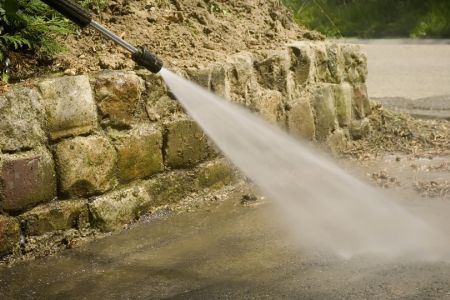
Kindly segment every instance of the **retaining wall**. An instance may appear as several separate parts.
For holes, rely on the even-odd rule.
[[[0,98],[0,256],[10,253],[28,238],[52,232],[72,229],[97,228],[103,231],[118,230],[155,207],[178,201],[192,192],[217,189],[234,181],[237,175],[229,164],[218,152],[192,120],[186,115],[167,89],[159,76],[143,71],[105,71],[98,74],[49,78],[26,85],[12,85]],[[370,109],[365,82],[367,74],[366,59],[357,46],[336,44],[327,42],[297,42],[279,51],[260,56],[245,52],[230,57],[228,61],[215,63],[207,67],[178,71],[180,73],[232,101],[238,102],[259,114],[270,122],[278,124],[296,136],[325,143],[337,152],[347,139],[360,138],[370,131],[367,117]]]

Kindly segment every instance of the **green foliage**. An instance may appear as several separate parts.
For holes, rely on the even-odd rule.
[[[38,0],[0,0],[0,47],[4,50],[10,50],[29,49],[34,51],[39,54],[52,54],[61,51],[62,47],[54,38],[56,34],[65,34],[71,32],[73,26],[69,22],[58,15],[44,3]]]
[[[373,37],[397,37],[401,36],[422,37],[450,37],[450,1],[435,0],[313,0],[283,0],[293,11],[297,21],[309,27],[331,36],[354,36],[366,38]]]

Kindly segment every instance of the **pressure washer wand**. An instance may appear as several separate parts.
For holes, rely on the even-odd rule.
[[[158,73],[161,69],[163,65],[162,61],[158,59],[155,55],[143,47],[135,47],[124,40],[108,29],[93,20],[91,14],[80,6],[75,2],[71,0],[42,0],[42,1],[78,25],[82,28],[88,26],[96,30],[109,39],[113,41],[128,51],[132,54],[132,59],[138,64],[146,68],[154,73]]]

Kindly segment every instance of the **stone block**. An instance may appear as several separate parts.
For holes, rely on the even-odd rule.
[[[293,80],[297,86],[302,86],[309,82],[313,80],[314,72],[314,56],[313,51],[308,43],[304,42],[296,42],[289,45],[288,51],[290,59],[290,69],[293,74],[292,75]]]
[[[341,83],[344,78],[345,69],[344,71],[345,61],[339,45],[335,43],[326,43],[327,59],[328,57],[327,64],[329,77],[327,78],[327,82],[336,83]]]
[[[188,76],[190,80],[205,88],[209,89],[210,87],[210,80],[211,68],[207,68],[195,69],[192,68],[187,70]]]
[[[336,110],[333,90],[332,85],[322,85],[317,88],[314,92],[312,101],[315,114],[315,136],[318,141],[325,141],[329,134],[335,129],[337,124],[336,115]]]
[[[131,124],[133,119],[143,92],[145,87],[143,79],[142,79],[133,72],[113,71],[105,71],[97,75],[95,79],[95,95],[98,106],[103,118],[108,118],[112,123],[125,124]]]
[[[329,60],[326,44],[322,42],[315,42],[310,45],[313,52],[314,62],[314,66],[313,70],[314,70],[315,81],[318,82],[327,83],[331,81],[331,74],[329,69],[329,65],[330,59]]]
[[[355,115],[357,119],[361,119],[371,114],[371,108],[366,85],[364,84],[359,84],[354,87],[353,92],[352,103],[354,115]]]
[[[60,182],[59,183],[60,190],[64,196],[81,197],[102,193],[109,190],[115,186],[117,182],[114,173],[117,159],[116,152],[114,148],[108,139],[102,136],[91,136],[87,137],[77,137],[69,140],[65,140],[56,145],[55,150],[55,158]]]
[[[341,47],[341,51],[344,58],[344,64],[345,68],[344,77],[345,80],[351,83],[364,83],[366,80],[368,72],[367,67],[367,57],[362,51],[359,45],[351,44],[342,44]]]
[[[345,149],[346,145],[347,138],[343,130],[339,129],[336,129],[327,139],[326,143],[328,147],[333,155],[338,156]]]
[[[198,126],[192,120],[186,119],[180,119],[166,125],[166,146],[164,150],[165,163],[168,167],[175,168],[183,168],[192,166],[206,159],[211,156],[213,151],[209,144],[206,136]]]
[[[35,90],[19,86],[13,86],[8,92],[0,96],[0,151],[7,152],[13,152],[21,150],[27,150],[35,148],[40,144],[46,142],[46,136],[43,129],[44,121],[44,117],[43,110],[39,93]]]
[[[205,163],[199,166],[197,176],[198,184],[200,188],[210,188],[217,189],[222,187],[231,183],[233,179],[233,170],[231,166],[225,159],[220,159],[215,161]]]
[[[182,109],[178,101],[173,99],[167,95],[164,95],[159,98],[155,99],[148,99],[146,105],[146,111],[149,118],[153,123],[162,119],[168,118],[177,113],[181,113]]]
[[[273,124],[277,124],[280,119],[281,119],[283,107],[283,96],[280,91],[270,90],[265,90],[261,89],[254,97],[251,104],[251,109],[256,112],[266,120]]]
[[[183,171],[179,170],[169,173],[163,174],[145,182],[144,185],[149,195],[151,196],[153,205],[157,206],[171,203],[175,203],[185,197],[190,193],[197,191],[198,189],[195,173],[191,171]]]
[[[97,126],[97,112],[89,80],[87,76],[82,75],[80,76],[69,76],[45,80],[39,83],[39,87],[42,94],[47,120],[48,127],[50,138],[54,140],[59,138],[89,133]]]
[[[147,212],[153,201],[143,186],[134,185],[134,186],[123,188],[98,197],[92,202],[89,205],[91,214],[92,214],[94,225],[103,231],[111,231],[119,229],[137,219],[143,214]]]
[[[346,127],[349,125],[352,118],[352,100],[353,88],[350,84],[346,83],[342,83],[341,85],[333,85],[336,110],[336,115],[338,122],[341,127]]]
[[[227,61],[226,74],[230,87],[230,96],[229,98],[236,102],[246,105],[248,105],[253,96],[260,87],[259,87],[254,70],[254,59],[252,54],[248,52],[240,52],[230,57]],[[213,84],[213,75],[211,78],[211,84]]]
[[[20,235],[20,229],[19,222],[14,218],[0,215],[0,257],[11,253],[15,247],[19,243]]]
[[[230,94],[230,83],[228,77],[228,66],[225,64],[213,64],[210,68],[209,89],[217,95],[226,99],[230,99],[231,95]]]
[[[280,92],[284,95],[288,94],[287,93],[287,85],[289,73],[289,57],[287,51],[280,51],[261,61],[255,62],[255,67],[257,78],[259,85],[266,89],[275,90]]]
[[[111,130],[110,132],[110,136],[117,151],[117,155],[118,159],[117,164],[117,171],[118,177],[121,182],[127,182],[134,179],[147,177],[163,170],[162,143],[162,136],[161,129],[150,125],[138,125],[128,132]]]
[[[40,203],[52,200],[56,194],[56,180],[54,168],[54,163],[51,155],[45,148],[40,148],[33,151],[16,154],[5,154],[0,156],[0,203],[3,210],[16,213],[36,205]]]
[[[41,235],[51,231],[65,230],[73,228],[78,229],[87,228],[89,225],[89,214],[87,202],[86,200],[70,200],[66,201],[57,201],[36,207],[33,209],[19,216],[25,235],[29,236],[36,235]]]
[[[287,124],[289,132],[295,136],[309,140],[313,140],[315,136],[315,123],[313,114],[310,103],[307,99],[300,99],[290,104],[289,105],[289,109],[287,113]]]
[[[361,120],[352,120],[350,128],[350,133],[351,137],[355,140],[360,139],[367,136],[370,133],[371,129],[370,121],[366,118],[365,118]]]

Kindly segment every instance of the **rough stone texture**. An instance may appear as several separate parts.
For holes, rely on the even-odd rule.
[[[313,95],[313,105],[315,113],[316,137],[317,141],[324,141],[328,136],[336,127],[336,110],[334,102],[334,97],[333,90],[331,85],[325,85],[316,89]]]
[[[149,118],[152,122],[155,122],[170,117],[176,113],[181,113],[182,109],[177,100],[175,100],[168,96],[164,95],[159,98],[149,98],[146,105],[146,111]]]
[[[346,143],[346,136],[343,130],[339,129],[337,129],[328,137],[326,143],[329,149],[331,150],[332,154],[337,155],[343,152],[341,151],[345,149]]]
[[[125,225],[137,219],[141,215],[147,212],[153,200],[142,186],[135,185],[133,186],[114,191],[96,198],[93,202],[89,204],[94,224],[103,231],[111,231],[119,229]]]
[[[41,235],[45,233],[60,230],[65,230],[73,228],[80,229],[85,228],[89,226],[89,212],[86,200],[71,200],[67,201],[58,201],[39,206],[18,217],[21,221],[25,235]]]
[[[4,216],[0,215],[0,257],[8,254],[12,252],[14,248],[19,241],[20,235],[20,229],[19,222],[14,218]]]
[[[252,108],[255,111],[262,117],[266,120],[273,124],[277,124],[282,117],[283,111],[282,113],[283,107],[283,96],[280,91],[268,90],[263,90],[254,97]]]
[[[17,86],[13,86],[10,91],[5,94],[0,96],[0,151],[7,152],[13,152],[21,150],[33,149],[41,143],[45,142],[46,138],[45,134],[42,128],[44,121],[43,110],[39,93],[26,87]]]
[[[231,183],[233,179],[233,171],[229,163],[223,159],[218,160],[214,161],[203,164],[199,166],[197,176],[198,184],[200,188],[211,188],[215,189],[220,188]]]
[[[15,213],[31,207],[39,203],[52,200],[55,196],[56,192],[56,180],[53,161],[51,155],[46,149],[41,148],[34,151],[17,154],[10,154],[0,155],[0,204],[3,210]]]
[[[104,118],[108,118],[111,122],[119,124],[129,124],[133,121],[133,117],[140,101],[142,92],[144,89],[144,81],[133,72],[106,71],[97,75],[95,83],[95,93],[98,106]]]
[[[114,175],[114,171],[116,163],[116,151],[107,138],[100,136],[90,136],[88,137],[78,137],[68,140],[63,141],[56,145],[55,152],[56,161],[59,178],[59,187],[63,195],[75,197],[80,196],[86,196],[106,192],[115,186],[117,181]]]
[[[336,114],[338,122],[341,127],[346,127],[350,124],[352,117],[352,97],[353,89],[351,85],[347,83],[344,83],[340,85],[333,85],[334,91],[336,111]]]
[[[39,87],[43,97],[43,101],[45,109],[50,138],[54,139],[88,133],[92,131],[97,125],[97,115],[96,108],[89,80],[87,76],[82,75],[80,76],[73,76],[63,77],[45,80],[39,83]]]
[[[300,99],[295,103],[290,104],[290,108],[287,115],[287,123],[289,132],[295,136],[303,138],[309,140],[313,140],[315,136],[315,125],[314,118],[310,104],[306,99]]]
[[[234,101],[251,107],[252,97],[256,93],[259,88],[254,70],[254,58],[252,54],[247,52],[241,52],[230,57],[227,63],[228,67],[226,68],[227,76],[230,87],[230,98]],[[211,82],[214,83],[214,77],[212,77]]]
[[[278,91],[285,95],[287,94],[287,85],[289,73],[289,58],[286,51],[274,53],[274,54],[268,58],[261,61],[255,63],[255,68],[258,82],[262,87],[266,89]]]
[[[290,45],[288,49],[290,58],[290,69],[293,73],[293,80],[297,86],[301,86],[312,80],[314,75],[313,69],[314,61],[311,47],[307,43],[301,42],[297,42]]]
[[[370,133],[371,129],[370,123],[368,119],[366,118],[365,118],[361,120],[353,120],[351,123],[350,130],[350,134],[353,139],[360,139],[366,136]]]
[[[113,130],[109,132],[118,155],[117,170],[118,177],[121,182],[126,182],[138,178],[143,178],[162,171],[163,169],[162,144],[162,136],[161,129],[146,125],[140,125],[127,132]]]
[[[174,203],[178,201],[183,198],[190,193],[195,191],[198,189],[195,178],[195,173],[188,171],[182,171],[178,170],[167,174],[164,174],[153,179],[149,180],[145,182],[145,187],[147,191],[151,196],[153,200],[153,205],[160,205],[170,203]]]
[[[211,156],[212,151],[207,138],[198,126],[192,120],[186,119],[180,119],[166,125],[166,146],[164,150],[165,154],[165,164],[172,168],[180,168],[192,166],[206,159]]]
[[[341,45],[341,49],[344,59],[345,76],[344,77],[345,80],[351,83],[362,83],[366,81],[367,76],[368,72],[367,67],[367,58],[365,54],[361,50],[360,45],[349,44]]]
[[[367,92],[367,88],[365,84],[359,84],[354,87],[353,92],[352,103],[354,115],[355,115],[357,119],[361,119],[370,114],[371,110],[371,108],[369,98]]]

